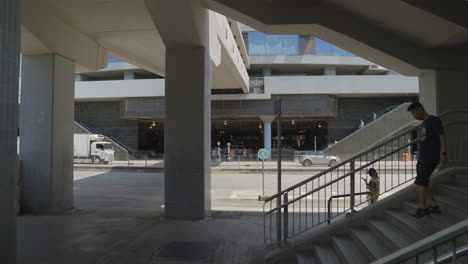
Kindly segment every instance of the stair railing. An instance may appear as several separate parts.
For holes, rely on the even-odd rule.
[[[396,189],[406,187],[416,176],[416,160],[412,154],[416,152],[420,131],[420,125],[392,137],[368,150],[362,152],[326,170],[287,188],[266,199],[263,207],[264,225],[264,241],[267,246],[284,243],[289,239],[321,225],[325,226],[330,221],[348,213],[352,213],[367,206],[368,197],[356,194],[368,191],[367,187],[370,177],[367,173],[368,168],[375,168],[379,177],[379,197],[385,196]],[[328,216],[327,209],[328,199],[332,196],[336,196],[350,194],[345,197],[333,199],[330,216]]]
[[[132,147],[126,143],[119,139],[115,137],[111,136],[104,136],[107,138],[113,143],[116,145],[117,145],[124,149],[127,153],[128,154],[134,155],[137,154],[137,150]],[[77,121],[74,121],[85,130],[86,130],[90,133],[95,134],[102,134],[97,130],[88,126],[81,122]]]
[[[407,263],[407,261],[414,260],[412,263],[422,263],[426,264],[443,263],[467,263],[466,255],[468,255],[468,245],[466,241],[466,237],[468,233],[468,220],[464,220],[446,229],[440,231],[424,239],[406,247],[396,252],[374,262],[371,264],[388,264]],[[443,252],[448,250],[439,249],[441,245],[446,245],[446,248],[452,248],[447,252]]]

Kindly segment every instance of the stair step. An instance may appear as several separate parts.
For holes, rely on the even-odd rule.
[[[435,194],[440,193],[444,195],[448,195],[452,197],[458,201],[468,203],[468,188],[467,188],[463,186],[458,186],[454,184],[437,184],[435,188],[436,192],[437,193]]]
[[[382,241],[386,242],[387,246],[393,250],[391,251],[395,251],[405,247],[417,241],[416,240],[407,235],[403,230],[392,224],[390,222],[383,219],[371,219],[367,221],[370,223],[369,227]]]
[[[319,263],[324,264],[337,264],[342,263],[337,254],[331,246],[323,245],[318,245],[314,246],[314,251]]]
[[[312,255],[298,255],[296,256],[297,260],[297,264],[319,264],[319,263],[316,257]],[[292,261],[291,264],[293,263]]]
[[[391,250],[386,247],[384,243],[377,238],[372,232],[366,229],[351,229],[351,234],[353,239],[361,249],[362,251],[366,253],[368,259],[374,260],[379,259],[391,253]]]
[[[370,261],[369,260],[365,255],[354,243],[352,239],[347,237],[332,237],[332,242],[335,249],[338,254],[344,263],[352,264],[355,263],[367,263]]]
[[[443,213],[447,213],[461,218],[463,219],[467,219],[468,217],[468,208],[466,207],[466,203],[463,203],[459,201],[458,200],[446,195],[438,195],[434,197],[436,198],[435,199],[438,203]]]
[[[297,259],[293,259],[295,260],[282,260],[278,262],[276,262],[274,263],[281,264],[296,264],[298,263]],[[307,263],[309,262],[305,262],[303,263]]]
[[[425,216],[419,219],[418,220],[418,221],[434,227],[440,230],[464,220],[456,216],[451,215],[447,213],[443,213],[441,214],[433,214]],[[417,210],[419,206],[418,202],[410,201],[406,202],[402,202],[405,210],[408,214],[412,214],[413,213]]]
[[[402,231],[409,235],[413,239],[418,240],[428,236],[438,231],[438,229],[434,227],[421,222],[421,219],[417,219],[413,217],[408,213],[401,210],[391,209],[384,211],[385,219],[394,225],[399,227]]]
[[[468,175],[455,175],[455,184],[458,186],[466,186],[464,187],[468,186]]]

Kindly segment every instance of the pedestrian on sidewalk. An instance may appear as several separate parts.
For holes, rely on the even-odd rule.
[[[368,183],[365,178],[360,178],[365,182],[367,189],[370,193],[368,196],[368,203],[369,205],[377,201],[380,193],[380,188],[379,177],[377,172],[374,168],[370,168],[367,172],[371,178]]]
[[[407,110],[410,111],[412,115],[415,119],[423,121],[421,125],[422,129],[421,140],[418,151],[417,174],[415,183],[418,187],[419,197],[419,207],[413,215],[416,218],[420,218],[433,213],[438,214],[442,213],[437,203],[434,198],[433,193],[429,186],[429,179],[432,174],[440,162],[444,163],[448,162],[446,143],[446,139],[441,120],[434,116],[427,113],[421,103],[415,102],[410,105]],[[427,200],[429,200],[429,205],[427,208]]]

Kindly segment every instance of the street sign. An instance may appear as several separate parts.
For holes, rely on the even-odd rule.
[[[264,201],[269,197],[265,195],[265,185],[264,180],[265,182],[264,169],[264,160],[268,158],[269,157],[269,153],[267,149],[263,148],[260,148],[258,152],[258,156],[262,161],[262,193],[258,198],[259,201]]]
[[[258,152],[258,157],[263,160],[267,159],[269,155],[269,153],[267,149],[262,148],[262,150],[261,148]]]

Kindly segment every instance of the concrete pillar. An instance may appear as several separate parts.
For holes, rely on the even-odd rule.
[[[447,138],[449,159],[452,164],[468,164],[468,105],[466,101],[468,97],[468,68],[460,69],[445,69],[429,71],[419,77],[420,89],[420,100],[429,114],[438,115],[442,120],[445,127],[445,131]]]
[[[331,66],[329,67],[325,67],[324,70],[324,75],[336,75],[336,67]]]
[[[264,76],[272,76],[272,71],[271,67],[265,67],[262,69],[263,75]]]
[[[127,71],[125,72],[124,73],[124,80],[131,80],[135,79],[135,72]]]
[[[16,263],[16,201],[17,161],[18,102],[20,38],[20,1],[14,0],[2,0],[0,3],[0,169],[0,263],[11,264]]]
[[[22,84],[20,118],[20,157],[22,161],[22,211],[32,213],[45,213],[62,211],[73,208],[73,132],[74,110],[74,84],[75,66],[74,62],[55,54],[23,56],[22,69]]]
[[[166,76],[165,99],[166,107],[165,140],[165,214],[166,218],[185,219],[202,219],[210,214],[211,206],[211,177],[210,140],[211,114],[211,91],[210,76],[211,66],[207,48],[184,47],[182,48],[167,48],[166,53]]]
[[[264,124],[263,126],[264,144],[264,148],[267,149],[270,154],[269,158],[267,159],[271,159],[271,144],[272,140],[271,131],[271,124],[275,118],[275,116],[260,116],[260,118]]]

